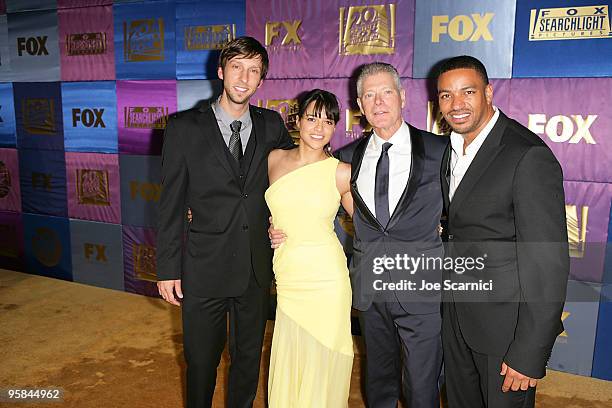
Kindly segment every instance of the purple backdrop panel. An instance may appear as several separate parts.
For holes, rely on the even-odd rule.
[[[365,63],[377,61],[386,62],[394,65],[402,77],[412,77],[415,1],[411,0],[382,1],[378,0],[337,0],[335,9],[324,15],[324,72],[326,77],[349,77],[353,75],[357,67]]]
[[[540,136],[551,148],[563,166],[565,180],[585,180],[599,182],[609,182],[612,178],[612,117],[610,114],[609,96],[612,85],[612,78],[556,78],[552,79],[511,79],[511,115],[517,120]]]
[[[163,133],[167,121],[168,115],[175,112],[177,108],[176,85],[176,80],[159,80],[155,81],[117,81],[117,102],[119,151],[123,153],[160,155],[161,151]]]
[[[0,210],[19,212],[21,211],[21,198],[20,185],[19,170],[18,151],[15,149],[0,149]]]
[[[24,244],[23,233],[22,214],[13,212],[0,211],[0,268],[20,271],[24,269]]]
[[[107,222],[117,224],[121,223],[120,182],[118,156],[114,154],[82,153],[76,153],[66,152],[66,170],[68,190],[68,211],[69,217],[73,218]]]
[[[125,291],[155,297],[160,297],[156,285],[156,231],[151,228],[146,228],[127,226],[123,226],[123,248],[125,279]]]
[[[605,253],[605,249],[612,196],[612,184],[602,183],[591,183],[567,181],[563,183],[565,188],[566,213],[571,261],[571,278],[577,280],[597,283],[602,282]]]
[[[251,104],[278,111],[283,118],[291,136],[296,142],[299,138],[299,132],[296,127],[298,103],[298,97],[306,92],[316,88],[326,89],[323,79],[305,79],[303,80],[272,80],[266,81],[258,90],[251,100]]]
[[[113,12],[112,5],[95,7],[83,7],[58,10],[61,71],[61,80],[66,81],[109,80],[115,80],[114,41]]]
[[[325,37],[324,25],[327,21],[320,16],[337,16],[337,9],[332,2],[325,0],[314,0],[310,1],[294,0],[284,1],[255,0],[247,2],[247,19],[246,28],[247,34],[256,38],[266,47],[270,60],[269,78],[324,78],[324,63],[323,65]],[[330,36],[328,40],[333,41]]]
[[[435,88],[435,83],[425,79],[402,79],[402,84],[406,92],[406,103],[407,107],[404,111],[408,113],[403,118],[418,128],[438,134],[449,134],[449,130],[440,113],[437,104],[437,91]],[[510,107],[510,80],[500,80],[490,80],[494,90],[494,105],[504,112],[508,114]]]
[[[57,0],[57,5],[58,9],[65,8],[89,7],[93,6],[108,5],[112,5],[114,0]]]

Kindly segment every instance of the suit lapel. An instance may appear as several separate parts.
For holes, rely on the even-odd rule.
[[[352,157],[351,168],[351,189],[355,206],[358,208],[364,217],[370,224],[382,227],[379,222],[372,213],[364,201],[358,190],[357,181],[364,154],[372,134],[370,134],[362,138],[358,145],[356,147]]]
[[[230,164],[226,153],[227,147],[224,141],[211,105],[207,105],[199,109],[202,113],[198,118],[200,128],[204,136],[204,140],[209,144],[210,148],[216,155],[223,168],[231,175],[235,177],[235,173]]]
[[[444,208],[448,211],[449,203],[449,196],[450,174],[450,164],[451,152],[452,148],[451,148],[450,142],[445,150],[442,161],[440,178],[441,176],[441,182],[443,197]]]
[[[245,154],[243,158],[243,167],[246,171],[246,181],[249,182],[257,170],[257,167],[262,164],[265,152],[263,140],[265,133],[265,122],[261,111],[254,106],[250,105],[249,107],[253,128]]]
[[[490,132],[481,146],[461,181],[454,194],[449,206],[449,220],[454,214],[468,196],[472,189],[504,147],[501,143],[501,138],[507,124],[507,119],[500,111],[500,115],[495,125]]]
[[[390,229],[396,224],[401,215],[412,199],[416,191],[421,180],[425,158],[423,137],[420,131],[408,124],[410,130],[411,148],[411,168],[408,182],[399,200],[391,217],[387,228]]]

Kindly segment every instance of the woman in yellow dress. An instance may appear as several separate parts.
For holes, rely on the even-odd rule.
[[[351,216],[353,205],[350,189],[350,166],[330,156],[328,146],[339,118],[339,108],[336,96],[326,91],[315,89],[307,94],[300,104],[297,123],[300,133],[300,146],[292,150],[274,150],[268,156],[268,170],[270,185],[264,196],[271,211],[274,227],[284,231],[287,240],[275,251],[273,262],[277,292],[277,308],[272,344],[268,387],[270,408],[330,408],[347,407],[353,358],[353,347],[350,322],[351,300],[351,289],[347,264],[343,249],[334,232],[334,220],[340,203]]]

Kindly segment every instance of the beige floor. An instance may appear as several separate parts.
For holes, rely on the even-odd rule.
[[[0,270],[0,388],[15,387],[62,387],[65,391],[64,402],[59,404],[0,403],[0,407],[73,407],[77,408],[152,407],[180,407],[182,403],[183,368],[181,331],[179,310],[156,299],[25,274]],[[539,388],[537,407],[542,408],[597,408],[612,407],[612,382],[550,371]],[[360,359],[359,353],[355,360],[350,407],[363,407],[363,400],[359,385]],[[219,373],[215,406],[222,407],[222,394],[228,358],[225,354]],[[265,376],[262,375],[256,406],[263,407]],[[261,373],[265,372],[265,359],[269,357],[270,335],[268,330]]]

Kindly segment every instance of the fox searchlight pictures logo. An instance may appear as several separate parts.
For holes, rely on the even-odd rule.
[[[531,9],[530,20],[529,41],[556,40],[590,39],[601,38],[611,38],[610,23],[608,5],[593,6],[556,8]]]

